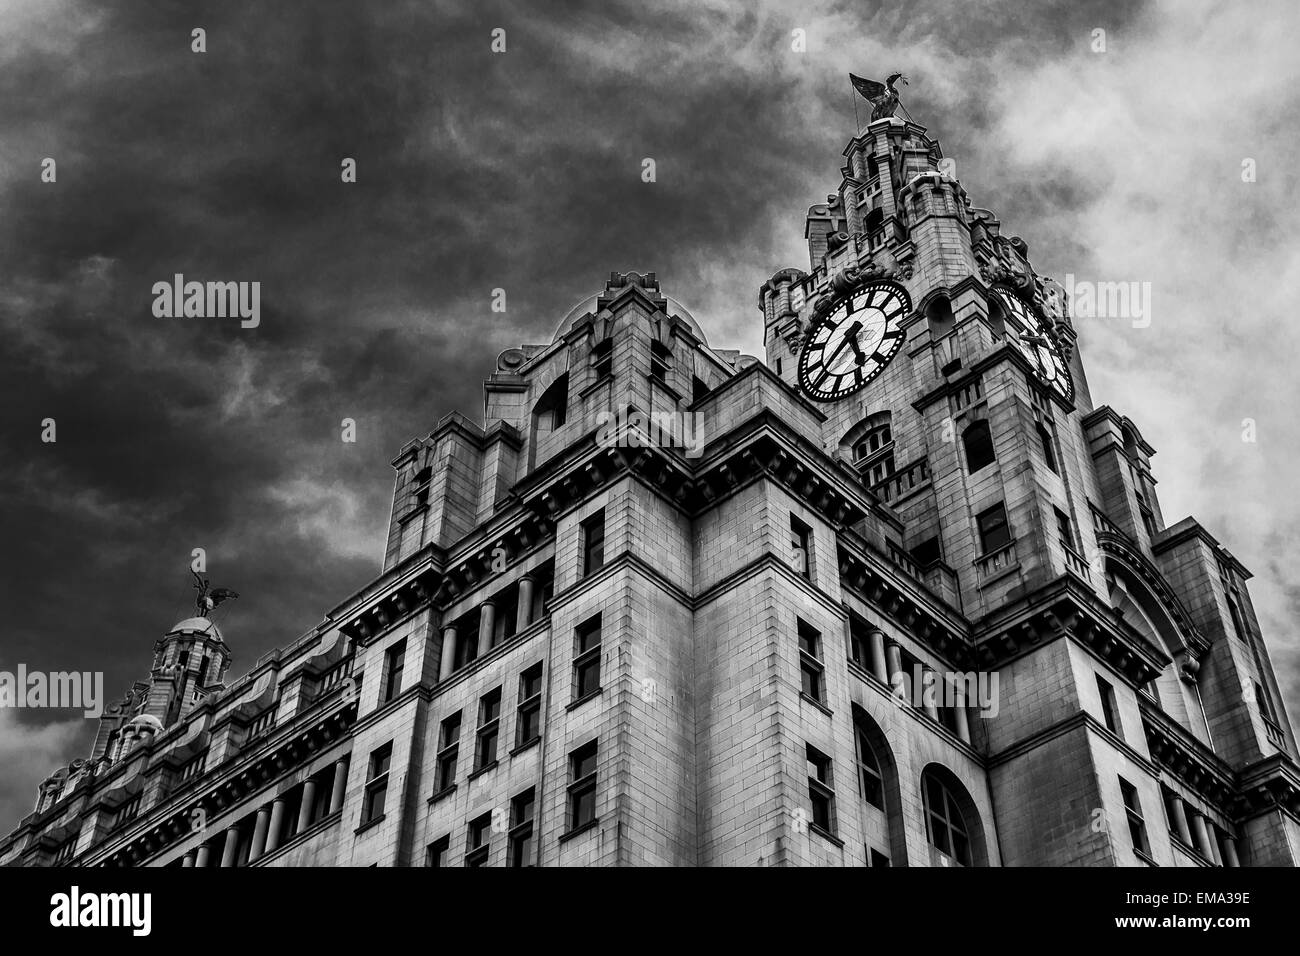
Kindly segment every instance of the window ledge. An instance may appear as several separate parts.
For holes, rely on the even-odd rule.
[[[599,817],[595,817],[590,821],[576,828],[570,829],[558,837],[558,843],[564,843],[598,826],[599,822]]]
[[[436,792],[428,798],[428,804],[432,805],[442,800],[456,791],[458,785],[454,783]]]
[[[833,711],[823,703],[815,698],[802,691],[800,693],[801,699],[811,704],[828,716],[833,716]]]
[[[511,757],[515,756],[528,750],[538,745],[543,738],[539,735],[529,740],[521,743],[509,752]]]
[[[495,769],[498,765],[499,761],[494,759],[493,761],[473,771],[468,775],[467,780],[471,781]]]
[[[845,846],[844,841],[840,839],[830,832],[815,824],[809,823],[809,831],[817,835],[840,848]]]
[[[359,835],[383,822],[386,818],[386,814],[382,814],[362,824],[354,830],[354,834]]]
[[[603,692],[603,687],[598,687],[595,691],[591,692],[586,695],[571,702],[566,708],[566,712],[570,712],[590,701],[600,696]]]
[[[1159,865],[1150,855],[1143,851],[1135,848],[1134,852],[1138,859],[1144,862],[1149,866],[1156,867]]]

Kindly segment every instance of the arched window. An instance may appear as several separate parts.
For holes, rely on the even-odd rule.
[[[873,865],[906,866],[908,861],[902,800],[896,766],[887,740],[877,724],[860,705],[854,704],[852,710],[859,789],[862,802],[860,816],[867,860]]]
[[[879,173],[878,163],[874,155],[868,155],[866,162],[866,171],[868,179],[874,179],[878,177]]]
[[[533,412],[534,421],[538,430],[554,430],[564,425],[566,419],[568,374],[566,373],[558,377],[545,391],[535,404]]]
[[[963,433],[963,442],[969,472],[973,474],[996,461],[990,426],[987,420],[981,419],[972,423]]]
[[[855,722],[855,733],[860,783],[863,799],[871,806],[883,811],[885,807],[883,780],[878,763],[865,729],[860,722]]]
[[[886,411],[876,413],[850,430],[841,441],[841,448],[848,452],[854,466],[868,486],[872,486],[894,475],[895,467],[891,414]]]
[[[948,335],[954,328],[955,320],[949,299],[943,295],[938,295],[930,299],[925,309],[928,324],[932,338],[936,340]]]
[[[996,341],[1006,337],[1006,311],[996,295],[990,295],[987,301],[988,309],[988,324]]]
[[[972,866],[971,835],[957,798],[938,775],[927,770],[923,777],[923,796],[928,840],[934,848],[957,864],[963,866]]]

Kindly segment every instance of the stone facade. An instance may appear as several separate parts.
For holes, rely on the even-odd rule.
[[[648,275],[620,273],[563,319],[550,343],[506,350],[485,385],[483,424],[453,413],[400,450],[384,566],[375,581],[330,611],[319,626],[228,685],[226,639],[208,619],[185,620],[158,642],[152,673],[106,716],[93,753],[45,781],[35,810],[0,846],[0,863],[193,866],[287,865],[1294,865],[1300,804],[1296,746],[1245,585],[1250,573],[1194,519],[1164,526],[1147,445],[1132,419],[1092,401],[1059,287],[1032,271],[1027,246],[969,200],[923,127],[894,118],[874,121],[848,143],[839,191],[807,213],[810,271],[781,269],[759,291],[767,361],[710,347],[700,324]],[[898,283],[911,299],[904,346],[869,387],[836,402],[814,403],[800,393],[796,363],[825,301],[870,279]],[[999,288],[1030,301],[1071,369],[1072,395],[1049,389],[1020,345],[1032,340],[1001,303]]]

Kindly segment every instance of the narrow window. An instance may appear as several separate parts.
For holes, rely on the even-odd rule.
[[[511,828],[509,836],[509,867],[530,867],[534,865],[533,856],[533,824],[535,800],[535,788],[530,788],[511,799]]]
[[[606,338],[594,346],[592,352],[592,362],[598,382],[612,375],[612,338]]]
[[[1005,509],[1001,502],[977,516],[977,523],[982,553],[988,555],[1000,550],[1010,544],[1012,539]]]
[[[790,519],[790,535],[794,570],[803,577],[811,579],[811,529],[792,513]]]
[[[849,623],[850,645],[850,658],[853,663],[864,670],[871,672],[872,668],[870,645],[870,625],[856,614],[850,613]]]
[[[456,775],[461,725],[461,714],[459,711],[442,721],[439,734],[439,749],[436,757],[435,794],[443,793],[454,785]]]
[[[963,440],[969,473],[975,473],[996,461],[990,427],[988,421],[981,419],[971,424],[963,433]]]
[[[483,770],[497,763],[497,747],[500,727],[501,689],[497,688],[482,697],[480,701],[479,724],[477,732],[475,771]]]
[[[568,790],[569,816],[570,831],[579,829],[595,822],[597,774],[597,742],[593,741],[570,753],[570,782]]]
[[[1055,515],[1060,542],[1067,550],[1074,551],[1076,542],[1070,518],[1067,514],[1058,508],[1054,508]]]
[[[519,696],[516,720],[516,748],[522,748],[540,739],[541,703],[541,696],[543,665],[539,663],[524,671],[520,676]]]
[[[808,788],[811,811],[811,825],[830,835],[835,834],[835,818],[834,795],[831,759],[810,745],[806,745],[806,754],[808,778]]]
[[[820,658],[820,633],[800,619],[797,628],[801,677],[801,688],[804,695],[819,703],[823,703],[823,674],[824,668]]]
[[[601,657],[602,647],[601,616],[598,614],[578,627],[575,637],[574,682],[574,700],[582,700],[600,691]]]
[[[1118,736],[1123,737],[1118,714],[1115,692],[1112,685],[1098,673],[1096,679],[1105,725],[1107,729]]]
[[[584,577],[600,569],[604,563],[605,518],[603,508],[583,521],[580,526],[582,546],[582,573]]]
[[[391,743],[387,743],[371,753],[369,760],[369,771],[365,789],[361,821],[363,825],[378,820],[384,816],[385,803],[392,749]]]
[[[1040,421],[1036,426],[1042,454],[1046,465],[1053,473],[1058,473],[1052,436],[1048,429]]]
[[[1149,845],[1147,841],[1146,829],[1137,792],[1131,783],[1120,777],[1119,782],[1126,813],[1132,845],[1134,850],[1145,857],[1149,857]]]
[[[465,867],[487,867],[490,848],[489,844],[491,829],[492,815],[490,811],[468,823],[467,848],[465,859]]]
[[[386,650],[384,661],[384,676],[381,703],[385,703],[396,697],[400,691],[406,648],[406,642],[404,638]]]

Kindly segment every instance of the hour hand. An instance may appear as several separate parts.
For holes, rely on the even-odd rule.
[[[855,334],[849,341],[855,356],[856,365],[860,366],[865,363],[866,357],[861,348]]]

